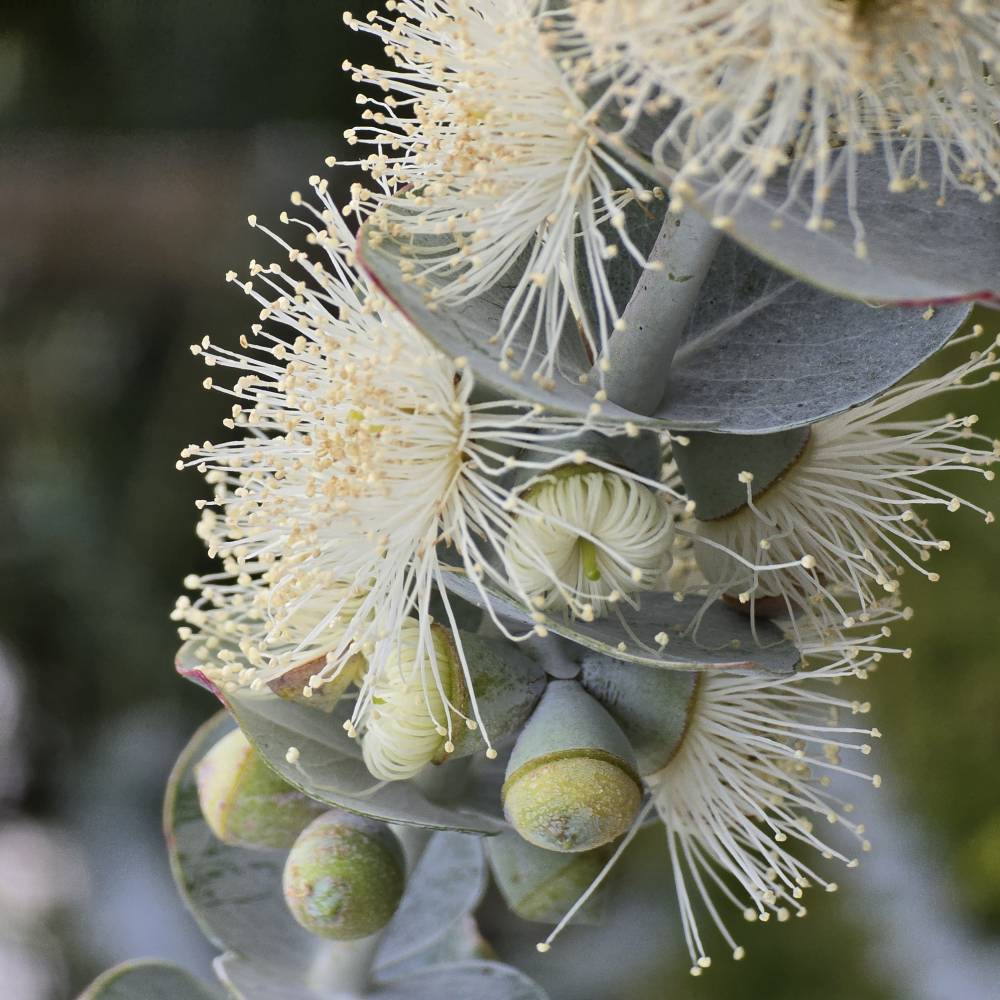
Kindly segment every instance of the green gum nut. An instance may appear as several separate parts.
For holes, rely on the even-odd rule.
[[[608,845],[591,851],[568,854],[541,849],[525,841],[515,831],[508,831],[496,837],[489,838],[487,847],[491,868],[498,887],[509,908],[524,920],[546,923],[557,923],[597,878],[611,856],[612,848]],[[603,915],[603,887],[573,916],[577,923],[598,923]]]
[[[611,842],[627,831],[638,813],[642,796],[635,757],[627,739],[608,712],[575,681],[551,681],[512,751],[502,792],[506,819],[527,842],[550,851],[583,853]]]
[[[321,937],[343,941],[364,938],[382,929],[395,913],[405,888],[405,860],[399,840],[386,825],[360,816],[333,810],[317,818],[303,831],[289,853],[283,873],[283,889],[286,902],[295,920],[308,931]]]
[[[212,832],[225,843],[248,848],[289,848],[302,830],[327,808],[291,787],[271,769],[256,752],[239,729],[235,729],[215,744],[196,766],[195,772],[199,801],[203,815]]]

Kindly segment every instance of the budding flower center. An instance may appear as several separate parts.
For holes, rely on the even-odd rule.
[[[523,589],[538,607],[569,610],[585,619],[604,614],[608,605],[631,593],[655,588],[670,565],[672,523],[662,500],[644,486],[607,471],[585,466],[581,468],[560,469],[539,479],[522,495],[527,509],[519,513],[509,537],[506,554],[514,585]]]
[[[364,714],[362,744],[364,759],[371,773],[380,780],[400,780],[409,778],[451,748],[452,716],[460,711],[457,703],[465,694],[450,642],[444,629],[435,625],[423,632],[416,621],[405,622],[393,652],[371,687],[369,704]]]

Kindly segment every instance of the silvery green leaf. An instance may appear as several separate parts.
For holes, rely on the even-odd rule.
[[[807,426],[763,435],[738,435],[707,432],[691,432],[684,444],[677,443],[673,450],[673,456],[683,483],[686,496],[695,503],[695,515],[704,522],[728,516],[743,508],[747,502],[748,484],[741,481],[740,476],[745,470],[752,475],[751,496],[757,498],[790,469],[807,448],[811,433]]]
[[[426,292],[405,279],[399,265],[407,247],[387,237],[376,242],[371,240],[367,229],[363,228],[358,238],[357,251],[359,263],[398,310],[429,340],[444,353],[452,357],[466,357],[476,374],[477,382],[485,384],[497,392],[500,398],[531,399],[555,410],[584,414],[594,401],[595,386],[580,385],[577,375],[589,371],[591,364],[574,329],[566,328],[560,340],[560,359],[553,376],[557,387],[551,391],[544,389],[531,378],[518,378],[515,371],[527,354],[524,346],[513,345],[506,363],[502,367],[496,346],[489,342],[498,331],[504,307],[519,277],[517,262],[508,274],[482,295],[454,307],[428,307]],[[625,419],[632,417],[629,411],[605,403],[604,415]],[[529,359],[528,370],[534,370]]]
[[[547,994],[536,983],[514,968],[497,962],[481,961],[465,961],[428,967],[408,974],[398,979],[378,986],[367,995],[376,1000],[441,1000],[445,998],[460,998],[473,1000],[548,1000]]]
[[[669,669],[696,670],[758,670],[769,673],[784,674],[795,672],[800,658],[798,651],[772,623],[757,621],[755,638],[746,617],[718,602],[708,605],[702,597],[688,596],[678,602],[672,593],[644,592],[641,596],[639,608],[633,608],[624,602],[614,606],[607,617],[588,622],[558,615],[548,617],[544,625],[552,632],[592,650],[621,659]],[[530,631],[534,623],[524,610],[501,592],[483,583],[497,615]],[[464,599],[482,606],[485,602],[477,587],[460,571],[444,573],[447,588]],[[662,647],[656,637],[663,632],[668,638],[668,643]]]
[[[950,190],[943,205],[938,204],[940,190],[934,179],[925,188],[892,194],[886,156],[880,149],[859,158],[856,172],[857,212],[863,223],[867,255],[863,259],[855,252],[856,231],[848,212],[848,170],[834,172],[824,211],[825,225],[817,232],[806,227],[812,213],[811,182],[790,196],[787,170],[772,178],[762,199],[747,197],[736,207],[721,205],[711,196],[709,183],[688,178],[695,190],[694,204],[710,218],[723,214],[727,217],[727,232],[758,255],[797,278],[844,297],[873,302],[921,304],[976,300],[1000,304],[1000,215],[993,202],[984,203],[975,192]],[[651,127],[637,129],[610,145],[644,173],[668,187],[674,179],[674,169],[657,167],[648,156],[660,130]],[[924,162],[936,164],[938,157],[929,139],[922,154]],[[893,157],[903,148],[899,141],[891,143]]]
[[[545,686],[545,674],[541,667],[509,642],[476,635],[463,633],[461,637],[484,727],[494,742],[500,742],[517,732],[531,713]],[[462,727],[454,736],[455,757],[481,752],[483,748],[482,732]]]
[[[569,853],[546,850],[527,842],[512,830],[489,840],[487,847],[491,868],[498,887],[508,906],[515,914],[525,920],[551,924],[557,923],[588,888],[606,864],[612,853],[610,845],[590,851]],[[575,923],[599,923],[603,915],[606,881],[573,917]]]
[[[686,731],[690,711],[696,698],[699,674],[650,669],[642,665],[591,653],[582,660],[580,684],[603,705],[627,737],[635,753],[640,774],[649,775],[663,768],[672,759]]]
[[[666,425],[692,429],[710,413],[717,415],[717,430],[735,433],[766,433],[809,424],[866,401],[897,382],[943,345],[968,317],[969,307],[959,305],[941,306],[927,314],[918,308],[879,308],[831,295],[792,279],[764,263],[732,240],[723,241],[704,285],[700,303],[676,353],[665,396],[656,414]]]
[[[440,832],[433,835],[407,883],[406,891],[398,910],[385,930],[376,956],[374,968],[378,978],[390,978],[429,954],[443,954],[441,945],[453,939],[462,940],[460,925],[478,906],[486,887],[486,870],[482,840],[478,837],[448,832]]]
[[[469,960],[488,960],[493,958],[495,954],[487,941],[482,937],[475,919],[471,915],[466,915],[456,922],[451,924],[423,949],[404,960],[395,963],[385,971],[385,978],[392,980],[401,978],[410,972],[431,965],[438,965]],[[496,838],[489,838],[490,842]]]
[[[185,970],[171,964],[154,960],[142,960],[122,963],[99,976],[80,996],[77,1000],[221,1000],[221,993],[198,980]]]
[[[237,954],[227,953],[216,958],[213,964],[217,976],[234,1000],[332,1000],[329,993],[310,988],[297,972],[292,972],[279,966],[253,962]],[[336,1000],[354,1000],[351,993],[336,998]]]
[[[226,701],[244,733],[264,759],[289,783],[311,797],[335,807],[389,822],[478,833],[495,833],[501,828],[498,820],[472,811],[433,802],[411,781],[380,782],[374,779],[361,759],[347,755],[341,747],[342,731],[331,717],[305,705],[279,698],[269,693],[243,690],[225,694]],[[291,746],[299,751],[298,761],[291,763],[285,757]],[[457,761],[438,765],[443,768],[461,764]]]
[[[638,414],[609,402],[603,405],[602,416],[676,430],[713,429],[735,433],[763,433],[814,422],[872,398],[899,380],[941,346],[967,318],[968,307],[942,304],[927,318],[921,308],[883,309],[832,294],[793,278],[729,239],[723,241],[704,281],[669,371],[665,361],[657,374],[655,355],[646,362],[651,373],[662,378],[663,397],[651,415]],[[390,240],[369,246],[364,230],[359,239],[360,257],[383,291],[423,334],[450,356],[466,356],[479,378],[509,396],[537,400],[552,410],[585,415],[593,402],[593,387],[581,386],[578,377],[590,371],[590,360],[582,355],[561,359],[554,388],[546,389],[530,379],[517,380],[501,367],[489,340],[497,330],[508,285],[499,283],[486,294],[459,306],[428,308],[424,292],[404,281]],[[627,284],[639,275],[625,266],[615,273],[617,294],[624,303]],[[650,287],[656,277],[645,272],[640,279]],[[643,241],[648,239],[650,223],[643,219]],[[666,274],[665,282],[685,276]],[[563,339],[574,340],[572,330]]]
[[[220,737],[235,727],[231,716],[221,711],[196,732],[175,765],[168,783],[164,807],[164,825],[171,868],[182,897],[206,936],[221,949],[252,955],[276,967],[295,968],[305,963],[314,950],[314,939],[293,920],[284,902],[281,877],[287,852],[278,850],[249,850],[225,844],[216,838],[201,815],[193,767]]]

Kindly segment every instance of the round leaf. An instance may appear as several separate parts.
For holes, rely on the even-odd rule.
[[[698,293],[673,359],[621,356],[661,377],[662,399],[650,415],[637,413],[609,401],[602,404],[601,417],[678,430],[712,429],[734,433],[765,433],[812,423],[865,401],[897,382],[941,346],[965,322],[969,309],[961,304],[943,305],[927,313],[923,308],[886,309],[838,296],[794,279],[733,240],[723,240]],[[359,259],[387,296],[425,336],[450,356],[466,356],[480,380],[511,397],[533,399],[554,410],[585,416],[592,407],[594,386],[580,385],[579,377],[591,373],[591,360],[581,355],[562,358],[551,389],[529,379],[516,379],[500,362],[489,342],[497,330],[504,301],[504,284],[460,306],[429,308],[423,291],[405,279],[391,239],[369,245],[364,229],[359,238]],[[616,275],[616,294],[624,301],[624,287],[634,276],[652,297],[657,295],[656,275],[629,271]],[[515,343],[509,365],[516,369],[523,357]],[[661,275],[668,285],[684,274]],[[570,343],[577,335],[569,330],[562,339]],[[648,243],[648,223],[644,221],[643,240]]]
[[[220,1000],[220,993],[199,981],[183,969],[164,962],[152,960],[142,960],[122,963],[99,976],[80,996],[77,1000]]]
[[[228,845],[216,839],[201,814],[193,768],[217,740],[235,726],[231,716],[221,711],[196,732],[175,765],[168,783],[164,807],[164,826],[171,869],[181,894],[206,936],[222,950],[234,951],[282,968],[301,968],[315,951],[315,939],[297,925],[285,906],[282,888],[282,875],[286,852],[278,850],[249,850]]]
[[[608,617],[589,622],[562,617],[546,619],[545,625],[550,631],[592,650],[622,659],[662,668],[686,670],[758,670],[769,673],[786,674],[794,672],[800,660],[798,651],[773,623],[756,622],[756,640],[746,617],[718,602],[706,607],[704,597],[689,596],[678,602],[672,593],[642,593],[639,608],[633,608],[623,602],[616,606]],[[497,615],[523,626],[528,633],[534,624],[530,616],[501,592],[482,584]],[[446,586],[465,600],[486,606],[478,587],[460,570],[444,574]],[[663,646],[657,636],[669,638]]]
[[[375,968],[379,978],[390,977],[405,964],[408,969],[421,954],[437,950],[443,939],[461,936],[458,925],[470,915],[478,905],[486,888],[486,869],[481,838],[450,832],[440,832],[433,835],[408,881],[406,892],[398,910],[385,931],[377,953]]]
[[[246,736],[264,758],[285,780],[311,797],[335,807],[389,822],[439,829],[450,829],[483,834],[497,833],[501,827],[499,820],[472,811],[433,802],[411,781],[380,782],[373,778],[364,763],[357,756],[348,756],[340,746],[343,733],[331,717],[306,705],[279,698],[269,693],[242,690],[225,694],[227,703]],[[291,746],[298,750],[298,759],[292,764],[285,756]]]

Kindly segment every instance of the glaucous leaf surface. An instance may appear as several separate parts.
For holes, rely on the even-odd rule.
[[[302,704],[245,689],[225,695],[226,701],[246,736],[268,763],[288,782],[311,797],[335,807],[389,822],[485,834],[499,832],[500,820],[473,811],[431,801],[413,781],[380,782],[371,775],[360,757],[348,754],[341,746],[343,732],[334,718]],[[290,746],[299,750],[298,760],[293,764],[285,758]],[[461,764],[456,761],[439,765],[444,768]]]
[[[225,844],[214,836],[202,816],[193,768],[217,740],[236,725],[230,715],[221,711],[196,732],[176,763],[168,783],[164,807],[164,826],[171,868],[182,897],[206,936],[221,950],[256,956],[274,967],[294,968],[308,962],[315,948],[316,939],[299,927],[285,906],[282,890],[282,873],[287,852],[279,850],[250,850]]]
[[[514,968],[497,962],[473,960],[427,967],[376,987],[367,995],[374,1000],[441,1000],[445,998],[467,998],[477,1000],[548,1000],[548,996],[536,983]]]
[[[620,659],[671,669],[694,670],[758,670],[769,673],[786,674],[794,672],[800,660],[798,650],[772,623],[757,622],[755,640],[746,616],[717,602],[706,608],[704,598],[690,595],[678,602],[672,593],[647,592],[642,594],[639,609],[620,602],[607,617],[588,622],[561,616],[550,616],[544,623],[549,630],[587,648]],[[486,587],[497,614],[530,630],[534,622],[521,608],[496,590]],[[481,605],[485,603],[475,585],[461,571],[444,573],[447,588],[464,599]],[[670,641],[661,648],[655,637],[663,631]]]
[[[442,939],[462,939],[461,924],[478,905],[486,888],[486,867],[482,839],[476,836],[450,832],[438,832],[433,835],[407,882],[406,892],[396,913],[384,932],[375,962],[376,974],[381,978],[391,977],[424,953],[442,946]]]
[[[723,239],[704,280],[674,356],[657,370],[655,357],[642,361],[651,377],[662,382],[662,400],[649,416],[606,402],[601,416],[676,430],[711,429],[736,433],[763,433],[811,423],[869,399],[899,380],[941,346],[967,318],[968,306],[942,305],[929,314],[917,307],[879,308],[802,283],[730,239]],[[507,396],[536,400],[552,410],[587,415],[596,384],[581,386],[578,376],[590,372],[591,360],[574,348],[562,360],[549,390],[529,378],[516,379],[502,368],[490,339],[496,332],[513,274],[481,296],[457,306],[428,308],[425,292],[401,277],[399,248],[388,238],[371,245],[363,229],[359,239],[359,259],[383,291],[429,340],[450,356],[466,356],[479,378]],[[641,281],[653,295],[657,274],[616,263],[611,281],[622,306],[629,285]],[[664,217],[645,210],[636,235],[639,245],[652,245]],[[684,262],[678,259],[662,277],[665,283],[685,279]],[[509,365],[516,368],[524,356],[515,346]],[[562,336],[568,344],[579,338],[572,329]]]
[[[1000,304],[1000,211],[995,200],[984,203],[975,192],[950,190],[941,206],[937,172],[938,156],[929,140],[921,158],[928,165],[926,186],[899,193],[889,192],[890,176],[882,149],[856,159],[857,213],[863,224],[867,255],[862,259],[855,251],[856,230],[848,211],[848,172],[842,169],[831,183],[824,216],[831,225],[814,232],[806,227],[811,214],[811,180],[791,195],[787,170],[771,179],[763,198],[745,198],[737,208],[721,206],[710,196],[709,185],[692,179],[696,206],[710,218],[724,212],[728,220],[727,232],[755,253],[795,277],[837,295],[870,302],[919,304],[975,300]],[[649,156],[659,131],[653,122],[624,135],[624,142],[609,140],[610,146],[648,176],[669,187],[675,174],[671,168],[655,165]],[[898,156],[903,144],[894,141],[891,156]]]
[[[210,987],[198,980],[183,969],[165,962],[141,960],[122,963],[99,976],[80,996],[77,1000],[222,1000],[222,994],[218,989]]]
[[[663,671],[597,654],[589,654],[583,658],[579,680],[582,686],[601,703],[625,733],[635,754],[640,775],[649,775],[663,768],[675,754],[686,730],[689,715],[697,696],[699,675],[689,672]]]
[[[330,1000],[330,993],[313,989],[305,983],[297,973],[293,974],[281,967],[264,963],[256,963],[234,953],[227,953],[216,958],[213,964],[217,976],[236,1000]],[[354,1000],[355,993],[334,994],[337,1000]]]

